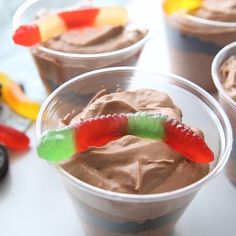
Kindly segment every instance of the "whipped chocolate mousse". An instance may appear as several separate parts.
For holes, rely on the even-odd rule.
[[[236,56],[231,56],[230,58],[223,63],[220,69],[221,78],[221,82],[222,86],[228,95],[235,101],[236,101]]]
[[[172,70],[173,72],[182,76],[199,85],[208,91],[212,92],[216,90],[211,77],[211,65],[214,57],[218,51],[231,42],[235,41],[236,35],[236,2],[233,0],[204,0],[201,6],[197,9],[186,14],[177,13],[172,15],[166,15],[166,30],[168,37],[170,57]],[[231,24],[235,22],[235,27]]]
[[[44,47],[59,51],[66,52],[74,53],[91,54],[109,52],[121,49],[129,46],[139,41],[146,35],[147,31],[143,29],[138,29],[128,30],[125,26],[119,25],[121,26],[112,26],[106,25],[108,26],[94,27],[86,27],[80,30],[72,30],[65,33],[55,38],[49,40],[43,44]]]
[[[146,139],[128,135],[100,147],[90,147],[87,152],[79,154],[71,160],[62,164],[62,167],[73,176],[85,182],[100,188],[116,192],[136,194],[147,194],[167,192],[187,186],[197,181],[205,176],[209,171],[209,165],[191,162],[174,151],[162,141]],[[71,122],[108,114],[121,113],[128,113],[142,111],[153,113],[161,113],[167,115],[180,121],[182,117],[181,110],[175,106],[169,96],[164,93],[155,90],[147,89],[142,89],[134,91],[125,91],[108,94],[104,94],[104,91],[94,98]]]
[[[96,69],[110,66],[135,65],[143,46],[143,43],[133,49],[130,49],[123,53],[115,55],[108,55],[97,57],[99,54],[104,53],[114,52],[118,50],[128,48],[132,45],[136,44],[140,41],[145,38],[148,33],[148,30],[131,27],[129,25],[111,26],[105,25],[107,26],[93,27],[88,27],[68,31],[57,37],[51,39],[32,50],[33,56],[39,71],[41,77],[46,87],[50,92],[66,81],[80,74]],[[69,53],[71,54],[61,55],[61,53]]]

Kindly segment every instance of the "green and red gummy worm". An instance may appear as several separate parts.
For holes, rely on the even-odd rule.
[[[192,131],[189,127],[174,119],[170,119],[166,116],[159,114],[137,113],[133,114],[116,114],[98,117],[86,120],[61,128],[45,132],[40,139],[37,149],[38,155],[42,158],[51,161],[60,161],[65,160],[77,153],[86,151],[91,146],[100,146],[104,145],[110,141],[117,139],[125,135],[132,135],[140,137],[161,140],[170,146],[174,150],[189,160],[200,163],[208,163],[214,160],[214,155],[210,148],[208,147],[203,138]]]

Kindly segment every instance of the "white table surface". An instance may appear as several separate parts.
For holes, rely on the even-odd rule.
[[[0,182],[0,236],[50,236],[54,235],[61,236],[83,236],[79,221],[73,209],[70,201],[57,175],[47,163],[39,159],[35,152],[35,126],[33,125],[27,132],[31,139],[31,150],[25,153],[11,154],[10,167],[10,171],[4,180]],[[174,236],[236,236],[236,189],[223,172],[200,191],[177,225],[175,231]],[[20,1],[12,1],[5,15],[0,14],[0,31],[1,35],[0,42],[0,70],[5,72],[24,84],[27,94],[36,99],[43,100],[45,97],[45,92],[39,78],[29,53],[26,49],[15,46],[10,42],[10,18],[14,9]],[[159,14],[158,1],[150,1],[153,5],[149,10],[153,20],[151,23],[155,30],[154,34],[145,48],[138,65],[142,68],[154,70],[162,72],[169,72],[169,67],[167,51],[162,22]],[[148,1],[139,0],[139,4],[143,4]],[[0,7],[3,1],[4,0],[0,0]],[[5,0],[3,5],[7,4]],[[143,10],[142,13],[147,11]]]

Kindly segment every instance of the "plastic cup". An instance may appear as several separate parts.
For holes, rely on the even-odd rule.
[[[176,74],[180,75],[193,82],[210,92],[215,92],[216,90],[211,75],[211,65],[214,58],[218,51],[231,42],[235,41],[236,35],[236,22],[224,22],[209,20],[186,14],[166,15],[164,12],[165,27],[168,43],[171,66],[171,71]]]
[[[83,227],[84,231],[87,236],[131,236],[136,235],[141,236],[168,235],[172,230],[176,223],[196,194],[206,183],[210,181],[222,170],[230,154],[232,142],[232,130],[228,119],[224,111],[214,98],[202,89],[190,82],[174,75],[167,75],[141,71],[133,67],[119,67],[113,68],[102,69],[81,75],[65,83],[52,93],[47,99],[43,105],[38,118],[36,127],[37,138],[39,138],[44,131],[58,127],[58,119],[64,116],[69,112],[74,110],[74,114],[78,113],[98,91],[105,88],[109,92],[115,92],[118,87],[124,90],[132,90],[142,88],[148,88],[155,89],[166,92],[173,100],[176,105],[181,108],[183,112],[184,122],[193,127],[198,127],[204,132],[206,140],[212,149],[215,155],[215,160],[211,165],[209,174],[193,184],[177,190],[158,194],[148,194],[144,195],[117,193],[101,189],[90,185],[77,179],[69,174],[58,165],[54,165],[62,178],[63,182],[71,197]]]
[[[131,66],[136,65],[142,50],[149,37],[149,31],[144,38],[129,47],[110,52],[91,54],[68,53],[47,48],[41,45],[36,46],[31,48],[32,55],[43,83],[49,93],[51,92],[64,82],[80,74],[93,70],[106,67],[117,66]],[[16,29],[19,25],[32,22],[37,14],[44,9],[49,10],[60,10],[64,8],[80,7],[83,3],[87,3],[90,1],[66,0],[27,0],[17,10],[13,19],[13,25]],[[143,28],[145,28],[139,24],[141,23],[135,24],[135,19],[131,19],[132,23],[129,27],[132,28],[133,26]]]
[[[234,138],[233,147],[231,154],[230,159],[227,165],[227,171],[228,175],[232,181],[236,184],[236,102],[227,94],[222,86],[221,81],[221,76],[219,72],[219,70],[222,64],[231,56],[236,55],[236,43],[234,42],[223,48],[216,56],[213,62],[212,67],[212,74],[213,80],[218,91],[218,98],[220,103],[230,119],[233,130],[233,134]]]

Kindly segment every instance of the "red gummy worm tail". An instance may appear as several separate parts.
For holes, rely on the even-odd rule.
[[[12,38],[13,38],[13,41],[17,44],[25,46],[32,46],[36,44],[41,42],[41,38],[39,29],[37,25],[33,24],[34,25],[23,25],[18,28],[15,32]]]
[[[82,9],[72,10],[70,11],[66,11],[58,13],[58,15],[62,18],[68,29],[79,27],[88,26],[92,26],[100,10],[99,8],[83,8]]]
[[[0,124],[0,143],[7,147],[7,148],[15,150],[24,150],[28,148],[30,140],[29,139],[24,133],[13,128]]]
[[[126,134],[127,134],[128,126],[128,119],[126,115],[124,114],[119,114],[121,115],[113,114],[115,115],[110,115],[102,117],[92,119],[80,122],[75,128],[76,129],[75,134],[77,151],[84,151],[90,146],[101,146]]]
[[[210,149],[205,142],[203,138],[196,134],[187,126],[175,120],[168,120],[165,124],[165,136],[164,141],[173,148],[173,149],[192,161],[202,163],[208,163],[214,160],[214,155],[212,151]]]

